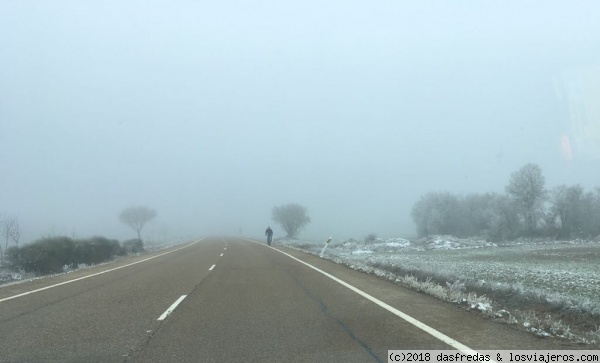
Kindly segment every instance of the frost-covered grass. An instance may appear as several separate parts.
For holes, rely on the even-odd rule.
[[[16,272],[6,268],[0,267],[0,286],[3,285],[24,280],[25,279],[30,279],[35,277],[35,274],[28,273]]]
[[[519,240],[505,244],[497,244],[475,239],[460,239],[449,236],[433,236],[413,241],[399,238],[382,240],[377,238],[371,243],[353,240],[332,242],[327,248],[324,257],[353,268],[380,276],[447,301],[463,304],[469,309],[477,310],[492,318],[519,325],[538,336],[555,336],[579,342],[600,345],[600,250],[600,243],[596,241],[565,241]],[[324,243],[313,243],[302,241],[281,241],[286,245],[316,254],[321,252]]]

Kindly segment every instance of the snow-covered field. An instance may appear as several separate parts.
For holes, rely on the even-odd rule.
[[[588,325],[579,328],[594,333],[583,341],[590,342],[600,337],[600,257],[600,241],[556,241],[524,239],[502,244],[497,244],[475,239],[461,239],[450,236],[431,236],[423,239],[409,241],[401,238],[379,239],[369,242],[351,240],[345,241],[332,241],[328,246],[323,257],[363,271],[374,273],[403,284],[415,277],[421,280],[436,283],[438,289],[445,288],[447,293],[437,292],[433,295],[443,295],[447,299],[457,289],[467,294],[471,291],[485,297],[472,304],[491,316],[510,315],[513,323],[518,323],[541,335],[571,336],[575,327],[571,324]],[[532,327],[532,322],[523,320],[524,312],[533,305],[539,305],[540,300],[547,307],[528,312],[531,320],[555,319],[547,313],[555,308],[567,322],[557,328],[556,322],[536,322],[542,325],[554,324],[554,332],[539,331]],[[282,240],[280,244],[317,254],[321,252],[325,242],[314,242]],[[565,318],[565,311],[572,311],[574,315],[586,318]],[[521,310],[521,322],[517,321],[515,310]],[[498,300],[496,304],[487,304],[488,298],[490,302]],[[531,302],[532,296],[539,300]]]
[[[323,255],[330,258],[336,257],[355,265],[399,267],[408,271],[412,270],[427,272],[440,276],[447,276],[450,283],[467,280],[485,282],[493,284],[510,284],[519,285],[526,289],[537,289],[549,294],[559,294],[577,299],[585,299],[600,300],[600,242],[582,241],[561,241],[521,240],[506,244],[499,245],[480,240],[459,239],[451,236],[433,236],[413,242],[399,238],[382,240],[378,239],[370,243],[355,241],[331,242]],[[320,253],[324,243],[317,243],[294,241],[282,241],[284,245],[295,246],[313,253]]]

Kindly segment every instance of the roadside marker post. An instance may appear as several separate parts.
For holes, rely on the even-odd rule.
[[[327,241],[326,241],[324,246],[320,254],[320,257],[323,258],[324,253],[329,243],[331,242],[332,238],[333,237],[329,237]]]

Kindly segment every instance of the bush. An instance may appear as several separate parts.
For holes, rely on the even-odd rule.
[[[96,236],[86,240],[77,241],[76,247],[79,249],[80,254],[77,258],[77,264],[81,263],[90,264],[95,264],[107,261],[121,253],[121,247],[118,241],[108,239],[104,237],[100,237]]]
[[[124,242],[123,243],[122,251],[124,255],[125,254],[140,253],[145,251],[143,241],[140,239],[132,239]]]
[[[364,242],[368,244],[373,242],[377,239],[377,235],[375,233],[371,233],[364,238]]]
[[[104,237],[94,237],[87,239],[74,240],[68,237],[53,237],[51,238],[44,238],[19,248],[15,247],[9,248],[7,259],[10,268],[27,272],[32,272],[39,275],[62,272],[64,266],[75,267],[81,264],[95,264],[107,261],[121,253],[122,249],[118,241],[108,239]]]

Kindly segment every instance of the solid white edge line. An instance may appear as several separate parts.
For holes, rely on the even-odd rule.
[[[130,264],[118,267],[103,271],[89,275],[48,286],[34,290],[0,299],[0,303],[6,301],[14,299],[45,290],[49,289],[63,285],[81,280],[100,275],[106,273],[114,271],[148,261],[161,256],[178,251],[182,249],[187,248],[203,240],[205,238],[202,238],[186,246],[154,256],[146,259],[135,262]]]
[[[209,269],[209,271],[212,271],[215,267],[217,265],[213,264]]]
[[[365,292],[328,273],[287,253],[272,247],[270,248],[287,256],[299,262],[324,275],[371,301],[399,317],[418,328],[424,331],[452,347],[460,351],[472,354],[476,353],[476,351],[423,323],[393,307]],[[253,240],[245,239],[245,240],[259,244],[268,247],[261,243]]]
[[[165,319],[171,312],[175,310],[178,305],[187,297],[187,295],[183,295],[173,303],[157,320],[161,321]]]

